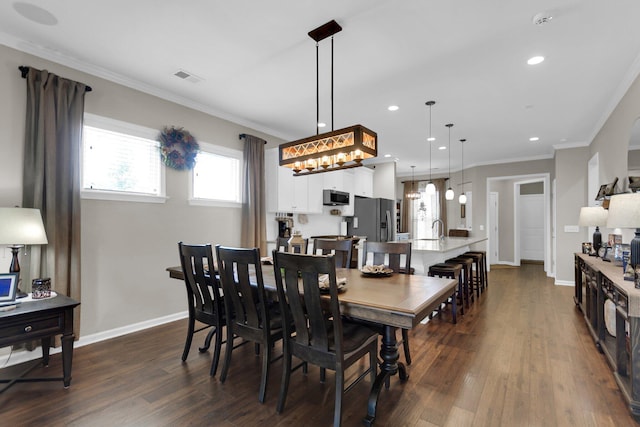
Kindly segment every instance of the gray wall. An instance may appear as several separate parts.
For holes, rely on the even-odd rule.
[[[190,207],[187,202],[189,173],[166,169],[167,202],[163,204],[82,200],[82,280],[81,335],[95,334],[186,311],[184,284],[168,277],[164,267],[178,265],[177,242],[209,242],[233,245],[240,244],[240,208]],[[242,150],[238,133],[250,133],[266,139],[272,147],[283,141],[247,128],[117,84],[4,47],[0,47],[0,131],[0,139],[4,154],[3,166],[0,170],[0,206],[12,206],[21,204],[22,155],[25,123],[25,80],[21,78],[18,66],[25,65],[48,70],[61,76],[88,84],[94,89],[86,95],[86,112],[156,129],[169,125],[184,126],[201,141]],[[0,268],[6,271],[10,259],[5,252]]]

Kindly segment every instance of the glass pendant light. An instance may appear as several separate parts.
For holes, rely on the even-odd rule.
[[[466,142],[466,139],[462,139],[460,140],[461,144],[461,156],[462,162],[461,160],[462,176],[462,189],[461,193],[459,197],[459,203],[463,205],[467,203],[467,198],[464,189],[465,182],[464,181],[464,142]]]
[[[426,187],[425,192],[428,196],[435,195],[436,191],[436,188],[432,181],[432,172],[431,161],[432,153],[431,149],[434,138],[432,137],[431,128],[432,121],[431,116],[432,107],[435,103],[435,101],[429,101],[425,103],[429,108],[429,135],[428,139],[429,145],[429,182]]]
[[[415,166],[411,166],[412,170],[411,190],[406,196],[407,199],[414,200],[418,199],[422,196],[421,195],[419,191],[415,190],[414,185],[415,185],[414,174],[414,170]]]
[[[450,162],[451,152],[450,146],[451,134],[451,127],[453,127],[452,123],[444,125],[449,128],[449,140],[448,145],[449,157],[448,172],[449,188],[446,190],[445,197],[446,200],[453,200],[454,198],[454,191],[451,187],[450,170],[450,166],[451,160]]]

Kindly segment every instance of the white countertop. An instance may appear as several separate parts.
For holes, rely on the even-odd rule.
[[[412,244],[412,251],[435,252],[448,252],[477,243],[487,240],[487,237],[445,237],[444,240],[425,240],[419,239],[409,240]],[[404,240],[405,243],[408,240]]]

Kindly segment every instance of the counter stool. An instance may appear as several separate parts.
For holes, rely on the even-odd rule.
[[[466,252],[458,257],[469,258],[473,261],[473,266],[470,284],[472,293],[474,288],[478,299],[483,289],[483,277],[482,273],[481,266],[482,255],[476,253]]]
[[[452,310],[452,323],[457,324],[457,301],[458,296],[462,299],[463,286],[462,273],[462,266],[459,264],[438,263],[429,267],[428,276],[454,279],[458,279],[458,291],[454,293],[453,297],[451,298]],[[464,304],[460,304],[461,314],[464,314]]]
[[[463,292],[465,307],[469,307],[471,302],[474,300],[474,295],[472,291],[470,291],[471,287],[471,277],[473,265],[473,260],[470,258],[458,257],[446,259],[445,263],[450,264],[458,264],[462,267],[461,271],[463,275]]]
[[[483,276],[483,290],[488,289],[488,271],[487,260],[486,251],[477,251],[473,250],[475,251],[468,251],[468,253],[475,254],[479,254],[482,256],[481,261],[481,268]]]

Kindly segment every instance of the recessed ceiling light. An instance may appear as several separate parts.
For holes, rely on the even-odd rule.
[[[542,56],[533,56],[535,57],[531,57],[527,62],[527,64],[531,65],[535,65],[539,64],[543,62],[545,58]]]
[[[319,122],[318,125],[319,129],[320,128],[326,127],[326,124],[322,122]]]
[[[428,141],[430,142],[435,141],[436,138],[434,137],[428,137],[427,140]]]
[[[391,154],[385,154],[384,157],[387,158],[391,157]]]
[[[399,108],[399,106],[395,105],[390,105],[388,108],[389,111],[397,111]]]
[[[14,11],[15,10],[22,16],[27,19],[40,24],[52,26],[57,24],[58,22],[57,18],[53,14],[46,10],[38,6],[29,3],[21,2],[17,2],[13,4]]]
[[[531,137],[530,136],[529,141],[534,142],[539,140],[539,137]]]
[[[441,146],[437,148],[440,150],[445,150],[448,148],[445,146]]]

